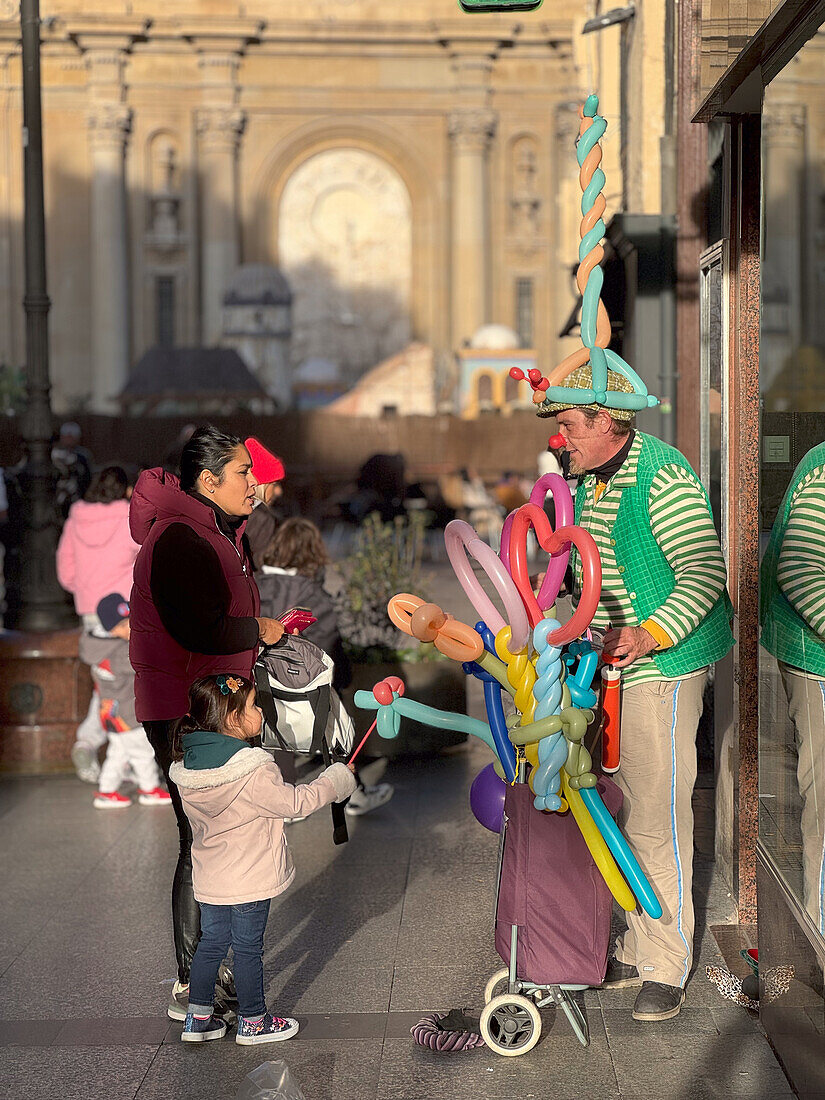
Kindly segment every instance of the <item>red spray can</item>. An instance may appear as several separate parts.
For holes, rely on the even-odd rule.
[[[601,694],[602,722],[601,736],[602,752],[602,771],[608,774],[618,772],[620,765],[621,694],[621,670],[612,668],[609,664],[604,664],[601,670],[602,689]]]

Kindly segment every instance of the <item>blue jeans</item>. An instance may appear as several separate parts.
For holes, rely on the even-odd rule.
[[[214,990],[219,966],[232,946],[234,959],[233,971],[239,1006],[239,1014],[244,1017],[259,1016],[266,1011],[263,978],[263,940],[270,907],[270,899],[230,906],[221,906],[200,902],[201,937],[191,964],[189,996],[190,1011],[201,1009],[204,1014],[214,1004]]]

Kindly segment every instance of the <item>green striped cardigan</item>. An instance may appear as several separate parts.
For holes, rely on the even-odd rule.
[[[600,608],[611,605],[624,613],[618,622],[614,609],[611,625],[641,625],[651,620],[675,642],[632,664],[625,672],[628,684],[641,679],[645,664],[649,670],[644,677],[679,678],[724,657],[734,643],[730,625],[732,611],[725,587],[725,569],[713,527],[707,495],[686,460],[676,449],[651,436],[638,432],[626,463],[610,482],[605,498],[619,484],[622,493],[609,532],[601,532],[604,558],[614,557],[616,562],[605,561],[605,580]],[[600,505],[592,504],[595,479],[592,475],[581,480],[576,497],[576,523],[581,519],[596,537]],[[668,494],[675,495],[684,490],[684,506],[674,514],[668,507]],[[692,557],[688,570],[678,577],[673,563],[679,555]],[[690,553],[691,539],[701,546],[700,560]],[[659,490],[652,507],[651,492],[655,482]],[[656,533],[651,518],[651,507],[656,508]]]
[[[761,642],[765,649],[786,664],[825,679],[825,518],[825,442],[811,449],[796,468],[779,510],[761,567]]]

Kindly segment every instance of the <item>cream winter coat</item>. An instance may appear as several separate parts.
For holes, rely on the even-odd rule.
[[[181,760],[171,764],[170,779],[177,785],[193,832],[192,854],[194,895],[198,901],[216,905],[233,905],[272,898],[287,889],[296,873],[284,834],[283,818],[303,817],[332,802],[344,800],[357,786],[353,774],[342,764],[333,764],[310,783],[293,786],[285,782],[271,755],[261,748],[241,748],[221,768],[187,769]]]

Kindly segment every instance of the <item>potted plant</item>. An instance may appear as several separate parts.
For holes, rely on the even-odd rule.
[[[340,563],[342,583],[334,598],[339,626],[346,651],[352,663],[353,681],[343,694],[360,738],[375,718],[375,712],[355,707],[353,700],[355,690],[370,690],[389,674],[400,677],[405,683],[405,697],[448,711],[466,711],[466,678],[459,664],[443,657],[432,645],[422,645],[398,630],[387,616],[387,603],[394,594],[407,591],[425,598],[421,568],[426,522],[424,516],[414,513],[385,524],[375,512],[358,529],[350,555]],[[453,731],[438,730],[403,718],[398,738],[389,741],[373,734],[364,750],[375,755],[392,756],[429,753],[465,741],[466,735]]]

